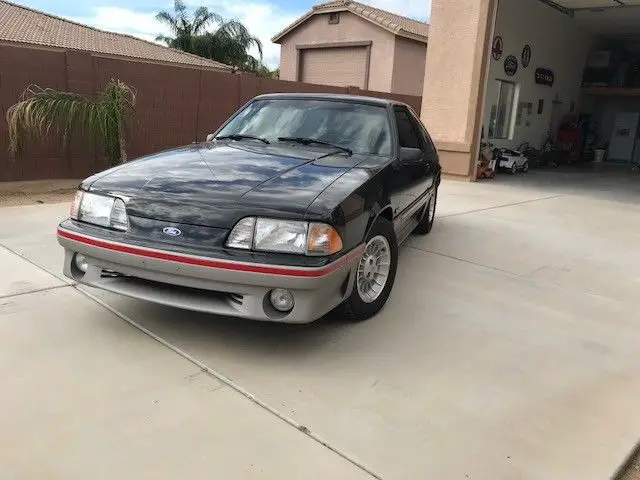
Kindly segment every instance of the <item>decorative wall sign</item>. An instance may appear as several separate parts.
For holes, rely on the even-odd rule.
[[[498,60],[501,58],[503,51],[504,46],[503,45],[503,40],[501,36],[496,36],[493,41],[492,46],[492,56],[494,60]]]
[[[518,66],[518,62],[517,58],[513,55],[509,55],[505,60],[504,65],[504,69],[505,73],[509,76],[513,76],[517,72]]]
[[[529,66],[531,58],[532,51],[530,45],[526,44],[523,49],[521,56],[521,60],[523,68],[527,68]]]
[[[555,78],[553,71],[543,68],[537,68],[535,72],[535,82],[538,84],[548,86],[553,86]]]

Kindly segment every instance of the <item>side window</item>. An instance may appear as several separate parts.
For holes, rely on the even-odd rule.
[[[414,123],[418,128],[421,133],[425,143],[425,149],[427,153],[431,153],[436,151],[435,145],[425,126],[420,120],[418,116],[413,109],[410,109],[412,119],[413,119]]]
[[[399,138],[400,147],[409,148],[421,149],[421,143],[418,134],[410,117],[408,112],[403,109],[395,109],[395,114],[397,127]]]

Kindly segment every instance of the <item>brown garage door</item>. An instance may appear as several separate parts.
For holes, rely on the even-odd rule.
[[[300,78],[302,82],[340,86],[355,86],[365,89],[368,49],[364,47],[336,47],[301,50],[301,73]]]

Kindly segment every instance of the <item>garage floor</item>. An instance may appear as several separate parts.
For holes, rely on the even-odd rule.
[[[588,175],[576,185],[575,178],[542,171],[473,184],[444,182],[440,196],[438,225],[429,237],[411,237],[401,250],[401,264],[393,294],[383,313],[365,324],[343,325],[335,318],[300,327],[229,320],[157,306],[91,290],[91,297],[60,279],[62,253],[54,237],[55,223],[66,214],[66,204],[0,209],[0,331],[0,376],[4,381],[0,402],[0,471],[8,478],[33,479],[191,478],[473,479],[598,480],[609,479],[640,438],[640,315],[640,209],[634,199],[640,176],[623,184],[609,177]]]
[[[575,166],[561,166],[557,168],[544,168],[533,170],[526,174],[519,174],[514,177],[508,174],[498,175],[496,180],[501,184],[526,188],[532,188],[541,192],[577,195],[639,205],[640,201],[640,171],[634,171],[630,166],[601,163],[589,163]]]

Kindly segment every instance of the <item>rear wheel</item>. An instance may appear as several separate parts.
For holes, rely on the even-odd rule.
[[[395,278],[397,266],[398,250],[397,241],[392,223],[386,219],[380,217],[373,226],[368,234],[364,250],[358,264],[352,293],[339,309],[348,321],[357,322],[369,319],[381,310],[389,297]]]
[[[529,164],[527,160],[524,164],[522,169],[524,173],[527,173],[529,170]]]

